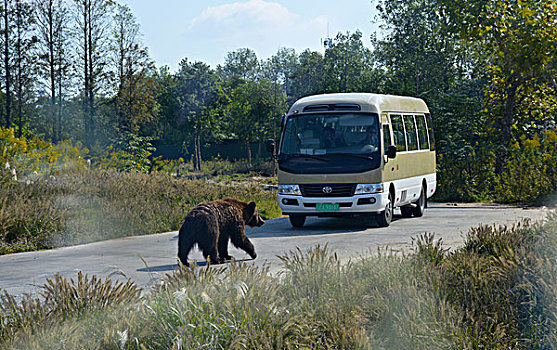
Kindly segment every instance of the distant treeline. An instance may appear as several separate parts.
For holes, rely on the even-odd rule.
[[[482,199],[502,187],[509,172],[521,170],[524,158],[546,163],[554,150],[546,134],[555,128],[557,109],[557,7],[554,0],[503,2],[492,0],[429,0],[411,1],[379,0],[374,20],[380,25],[381,35],[372,35],[372,48],[364,47],[360,31],[337,34],[324,53],[281,48],[271,57],[262,60],[249,48],[240,48],[227,54],[223,64],[216,67],[183,58],[176,73],[166,67],[156,68],[142,41],[139,25],[129,7],[107,0],[47,0],[27,1],[3,0],[0,6],[1,48],[0,115],[3,126],[15,126],[18,133],[38,135],[44,139],[81,141],[94,155],[109,146],[124,150],[157,140],[191,156],[194,167],[200,169],[203,148],[226,140],[240,140],[249,162],[263,153],[245,146],[279,135],[279,120],[290,104],[300,97],[317,93],[362,91],[422,97],[431,108],[438,143],[440,195],[458,199]],[[556,190],[551,172],[543,166],[535,176],[545,179],[546,187],[532,190],[542,196]],[[524,155],[532,150],[532,142],[540,144],[534,155]],[[518,181],[532,182],[528,177]]]

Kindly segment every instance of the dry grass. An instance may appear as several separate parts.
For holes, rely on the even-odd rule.
[[[133,284],[110,288],[96,280],[79,277],[77,283],[56,279],[49,282],[44,295],[51,303],[24,298],[20,306],[8,295],[2,299],[2,338],[8,348],[29,349],[353,349],[551,349],[557,347],[557,217],[542,225],[521,224],[511,228],[479,227],[470,231],[464,247],[450,253],[431,234],[416,238],[414,254],[403,256],[381,252],[343,263],[325,247],[316,247],[307,251],[298,250],[281,257],[285,270],[279,275],[270,275],[266,269],[236,263],[229,268],[211,267],[175,270],[152,294],[140,297]],[[55,313],[54,322],[46,322],[45,314],[54,309],[61,310]]]
[[[115,170],[100,170],[81,170],[54,178],[39,178],[32,182],[15,182],[6,174],[0,180],[0,254],[59,246],[78,244],[113,238],[177,230],[188,211],[200,202],[229,197],[258,202],[259,211],[265,218],[280,216],[280,209],[276,200],[276,192],[262,189],[259,185],[239,186],[228,186],[201,180],[177,179],[167,174],[157,173],[119,172]]]

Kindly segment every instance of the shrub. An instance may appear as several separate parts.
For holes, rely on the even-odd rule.
[[[4,168],[8,165],[11,169],[15,169],[18,178],[23,180],[33,172],[38,172],[33,181],[40,177],[59,174],[64,171],[71,171],[77,168],[84,168],[86,164],[84,157],[88,155],[88,150],[82,146],[80,142],[74,143],[71,141],[62,141],[56,144],[44,141],[33,135],[25,135],[20,138],[15,136],[15,131],[11,128],[8,129],[0,127],[0,165]]]
[[[444,150],[438,154],[438,191],[436,195],[436,200],[479,201],[490,200],[505,203],[514,203],[532,205],[555,205],[554,196],[557,191],[557,135],[555,131],[547,131],[530,139],[522,138],[508,150],[504,168],[500,174],[494,174],[496,150],[481,146],[457,145],[448,143]]]
[[[104,311],[121,304],[128,304],[139,300],[141,291],[132,281],[114,283],[108,279],[102,281],[95,276],[90,278],[79,271],[76,282],[72,279],[68,280],[59,274],[55,274],[53,279],[47,279],[39,298],[26,294],[19,300],[5,292],[0,297],[0,346],[4,345],[9,341],[16,341],[20,338],[24,339],[29,335],[55,328],[66,320],[74,320],[84,314],[100,310]]]
[[[557,344],[557,241],[556,219],[554,215],[551,220],[544,225],[530,226],[526,221],[511,228],[505,227],[481,226],[472,230],[467,234],[464,246],[445,256],[441,262],[436,261],[432,265],[430,257],[433,248],[431,243],[419,247],[418,256],[425,257],[432,268],[429,274],[429,282],[442,297],[455,307],[460,316],[461,328],[455,336],[460,348],[519,349],[540,349],[555,348]]]

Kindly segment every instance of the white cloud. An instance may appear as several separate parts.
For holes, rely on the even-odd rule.
[[[312,19],[304,19],[299,15],[289,12],[287,8],[276,2],[269,2],[262,0],[250,0],[243,2],[238,2],[216,6],[211,6],[206,9],[198,16],[191,21],[190,28],[191,29],[205,22],[224,23],[233,24],[238,22],[247,20],[270,25],[281,25],[279,26],[298,24],[298,26],[305,26],[326,23],[326,19],[322,16]]]
[[[291,47],[299,51],[309,47],[314,50],[320,49],[320,38],[325,37],[327,26],[327,19],[324,15],[308,18],[292,12],[279,3],[261,0],[248,0],[208,7],[192,20],[184,34],[187,41],[197,45],[211,46],[215,49],[219,48],[219,56],[225,58],[226,52],[243,47],[249,47],[255,50],[260,58],[265,58],[275,53],[279,47]],[[199,47],[190,47],[190,53],[194,54],[202,48]]]

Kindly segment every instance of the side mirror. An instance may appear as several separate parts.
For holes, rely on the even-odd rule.
[[[388,146],[386,154],[388,158],[392,158],[391,159],[396,157],[397,150],[395,145],[391,145],[389,146]]]
[[[287,114],[286,113],[282,115],[281,120],[281,126],[285,126],[284,125],[286,121]]]
[[[267,152],[268,152],[274,155],[275,149],[275,140],[273,139],[268,139],[266,143],[266,148]]]

